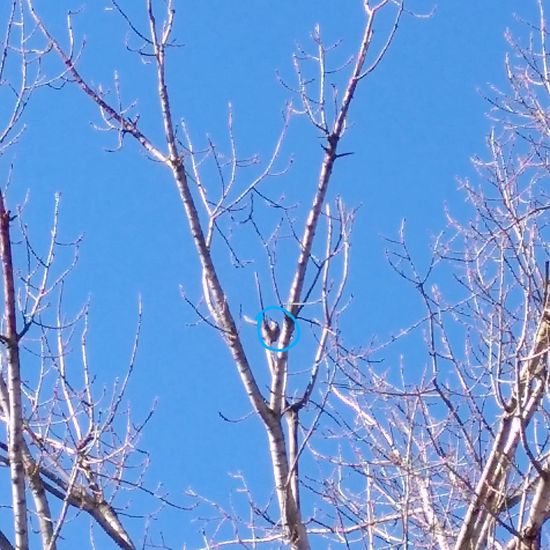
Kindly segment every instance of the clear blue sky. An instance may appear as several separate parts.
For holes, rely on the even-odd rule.
[[[91,297],[90,363],[104,383],[123,373],[131,345],[139,294],[143,298],[144,320],[138,367],[128,396],[136,419],[141,419],[156,398],[156,411],[141,445],[151,453],[148,484],[162,483],[176,501],[188,487],[222,503],[235,484],[227,473],[242,471],[262,496],[272,483],[264,434],[253,417],[239,424],[226,424],[217,413],[236,418],[248,413],[249,407],[234,368],[219,336],[206,326],[188,326],[197,320],[179,296],[180,283],[193,298],[199,296],[198,268],[177,194],[167,171],[147,160],[130,141],[123,151],[112,155],[103,150],[113,145],[112,137],[94,131],[89,122],[98,121],[95,106],[72,86],[59,91],[43,90],[34,97],[27,116],[28,129],[21,143],[2,162],[15,162],[13,201],[30,188],[29,221],[40,242],[56,191],[62,191],[62,233],[67,239],[85,233],[79,266],[69,285],[70,306],[74,308]],[[456,177],[471,175],[470,155],[484,152],[484,140],[491,123],[483,116],[488,107],[477,90],[488,91],[488,82],[504,85],[505,30],[508,26],[524,31],[513,19],[513,12],[533,13],[534,3],[508,0],[442,0],[432,19],[420,21],[405,17],[388,57],[372,77],[363,83],[351,112],[352,125],[342,149],[356,153],[337,163],[331,195],[342,195],[349,206],[360,206],[353,236],[351,291],[355,299],[344,323],[349,343],[358,344],[406,325],[416,314],[415,295],[386,267],[382,235],[395,235],[402,218],[407,218],[412,244],[421,255],[433,234],[444,227],[443,203],[461,213],[464,200],[456,191]],[[168,68],[176,115],[185,119],[199,144],[206,133],[226,146],[227,102],[233,103],[236,135],[243,153],[267,155],[279,132],[281,110],[288,94],[276,81],[275,70],[291,79],[291,57],[295,41],[305,45],[316,22],[329,41],[343,38],[339,60],[353,52],[361,32],[360,2],[298,2],[291,0],[177,1],[177,37],[185,46],[171,53]],[[119,71],[125,99],[137,99],[143,122],[151,136],[161,137],[152,69],[124,50],[125,25],[114,13],[103,9],[107,1],[88,2],[76,20],[77,36],[87,36],[80,69],[91,82],[111,85],[114,69]],[[290,174],[269,184],[309,205],[323,150],[303,121],[295,122],[284,151],[296,159]],[[193,516],[164,510],[153,528],[163,531],[167,542],[176,547],[186,541],[191,549],[198,544]],[[237,302],[254,303],[253,267],[222,273]],[[55,30],[62,32],[65,10],[83,2],[42,2],[37,4]],[[138,18],[144,2],[127,2]],[[418,10],[428,11],[433,3],[417,1]],[[282,258],[292,268],[295,255]],[[248,346],[255,345],[253,326]],[[137,519],[134,533],[142,527]]]

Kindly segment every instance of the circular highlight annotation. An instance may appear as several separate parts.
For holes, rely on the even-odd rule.
[[[262,310],[256,315],[257,325],[257,336],[262,346],[266,349],[271,351],[280,352],[288,351],[297,344],[301,336],[301,329],[297,320],[291,312],[280,306],[268,306]],[[284,315],[292,319],[294,326],[294,336],[292,341],[285,347],[280,348],[269,345],[263,340],[261,328],[265,314],[270,311],[282,311]]]

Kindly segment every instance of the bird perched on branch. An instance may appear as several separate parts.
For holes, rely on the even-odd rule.
[[[271,346],[279,340],[281,330],[278,322],[268,317],[264,317],[261,328],[261,333],[265,343],[269,346]]]

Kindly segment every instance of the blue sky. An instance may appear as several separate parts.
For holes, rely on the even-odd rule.
[[[14,162],[15,169],[11,193],[13,203],[29,189],[31,198],[27,218],[38,242],[42,242],[55,191],[62,191],[62,234],[68,239],[85,234],[78,269],[70,279],[67,308],[75,310],[90,297],[90,361],[102,383],[122,374],[130,352],[139,296],[143,299],[143,337],[129,399],[136,418],[142,418],[156,399],[156,411],[141,444],[151,455],[148,483],[162,482],[176,501],[189,486],[210,498],[224,500],[235,483],[227,474],[241,470],[262,495],[269,489],[271,475],[264,434],[253,417],[239,424],[225,424],[217,412],[236,419],[250,410],[222,339],[205,325],[191,326],[197,319],[180,297],[179,284],[195,299],[199,292],[199,271],[177,194],[167,171],[147,160],[129,140],[121,153],[104,152],[113,145],[112,136],[94,131],[90,123],[98,121],[95,106],[75,88],[68,86],[61,91],[41,90],[33,99],[26,118],[28,128],[21,143],[1,163]],[[355,152],[337,164],[330,196],[341,195],[350,207],[359,206],[352,242],[352,274],[348,291],[355,297],[343,325],[350,344],[366,343],[373,334],[386,335],[417,317],[417,299],[385,263],[383,235],[394,236],[405,217],[412,245],[422,259],[433,234],[444,228],[443,204],[464,215],[464,199],[456,190],[456,177],[472,175],[469,157],[482,152],[490,121],[483,115],[489,107],[480,94],[492,83],[504,85],[503,57],[507,49],[503,34],[507,26],[524,31],[512,16],[519,9],[524,17],[533,12],[534,3],[508,0],[442,0],[431,20],[404,18],[390,53],[376,72],[362,84],[351,112],[352,126],[343,143],[343,150]],[[292,80],[291,57],[296,42],[308,46],[308,34],[317,22],[328,41],[343,39],[338,61],[353,53],[361,32],[361,2],[184,1],[177,1],[176,35],[184,47],[171,52],[168,68],[175,113],[185,120],[199,144],[207,133],[226,147],[227,104],[233,104],[236,137],[243,154],[268,155],[279,133],[282,109],[288,95],[275,78],[275,70]],[[155,140],[161,137],[152,69],[124,50],[125,27],[114,12],[103,10],[107,2],[88,2],[76,20],[76,35],[87,38],[80,65],[83,75],[95,84],[111,85],[114,69],[119,72],[125,99],[137,100],[144,127]],[[269,184],[298,202],[310,204],[322,154],[317,137],[302,119],[292,124],[284,153],[296,160],[289,174]],[[198,544],[192,516],[164,510],[155,525],[171,545]],[[252,268],[223,270],[223,281],[251,308],[255,298]],[[62,33],[65,9],[82,3],[41,1],[37,5],[53,28]],[[253,356],[262,357],[251,326],[247,343]],[[126,2],[140,21],[143,3]],[[434,4],[420,0],[414,7],[426,13]],[[292,269],[296,254],[283,257],[284,268]],[[135,533],[142,525],[135,520]]]

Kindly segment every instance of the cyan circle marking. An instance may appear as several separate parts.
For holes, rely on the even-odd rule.
[[[256,317],[257,323],[257,335],[260,342],[263,347],[271,351],[282,352],[287,351],[296,345],[300,339],[301,335],[301,329],[296,318],[295,318],[291,312],[284,308],[279,306],[268,306],[259,312]],[[280,311],[293,320],[295,329],[293,341],[287,346],[283,348],[279,348],[267,345],[264,341],[261,332],[264,314],[269,311],[276,311],[274,310]]]

